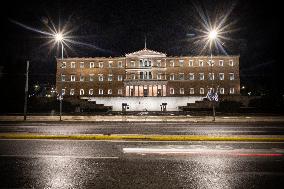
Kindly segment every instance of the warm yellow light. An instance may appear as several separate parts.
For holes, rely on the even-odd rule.
[[[57,33],[56,35],[55,33],[55,39],[57,42],[61,42],[63,39],[63,35],[61,33]]]
[[[211,30],[213,31],[210,31],[208,36],[210,40],[215,40],[216,39],[218,34],[216,30]]]

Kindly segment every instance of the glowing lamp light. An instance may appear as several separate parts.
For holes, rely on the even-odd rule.
[[[210,31],[208,36],[210,40],[215,40],[216,39],[218,34],[216,30],[211,30],[213,31]]]
[[[61,42],[63,39],[63,35],[60,33],[56,33],[55,35],[55,39],[57,42]]]

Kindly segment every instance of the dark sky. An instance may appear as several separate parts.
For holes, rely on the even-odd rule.
[[[153,1],[117,0],[110,1],[104,0],[95,0],[91,1],[81,0],[59,0],[15,1],[11,0],[6,2],[1,2],[2,43],[1,48],[2,60],[0,64],[1,82],[1,88],[7,91],[11,88],[7,81],[17,87],[16,94],[23,90],[24,70],[26,59],[31,60],[31,83],[54,83],[55,65],[55,56],[59,55],[56,48],[52,49],[48,46],[42,46],[47,40],[42,35],[19,26],[11,21],[15,21],[38,29],[48,31],[44,23],[51,20],[58,26],[60,20],[61,25],[68,23],[69,29],[73,29],[74,40],[96,46],[97,48],[84,45],[72,45],[72,49],[67,50],[68,56],[88,57],[95,56],[122,56],[127,53],[142,49],[144,45],[144,36],[147,35],[147,48],[167,53],[169,56],[190,55],[200,54],[200,47],[193,38],[200,34],[195,30],[200,27],[197,8],[207,12],[210,17],[220,19],[232,8],[233,9],[226,22],[232,24],[228,29],[234,31],[225,35],[231,39],[225,41],[224,46],[228,54],[240,54],[241,83],[256,91],[258,90],[279,93],[283,93],[283,85],[275,84],[279,77],[280,64],[276,57],[276,45],[279,39],[280,21],[280,5],[271,1],[255,1],[241,0],[237,1],[223,0],[205,0],[201,1],[179,0],[157,0]],[[10,96],[9,92],[4,97]]]

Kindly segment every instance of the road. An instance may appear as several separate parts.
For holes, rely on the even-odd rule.
[[[203,124],[181,123],[167,123],[149,122],[145,123],[113,122],[96,123],[70,122],[56,123],[48,122],[46,123],[42,122],[20,123],[6,122],[2,122],[0,125],[0,133],[28,133],[51,134],[151,134],[174,135],[284,135],[284,124],[278,123],[253,124],[251,123],[227,124]]]
[[[283,188],[284,180],[284,143],[218,142],[162,142],[116,141],[92,141],[60,140],[0,140],[0,188],[154,188],[192,188],[196,189],[205,188]]]

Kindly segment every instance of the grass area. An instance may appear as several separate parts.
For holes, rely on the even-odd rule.
[[[0,139],[39,139],[74,140],[139,140],[144,141],[142,140],[151,141],[243,141],[266,142],[284,142],[284,137],[277,138],[249,137],[244,137],[222,136],[203,136],[181,135],[49,135],[27,134],[0,134]]]

